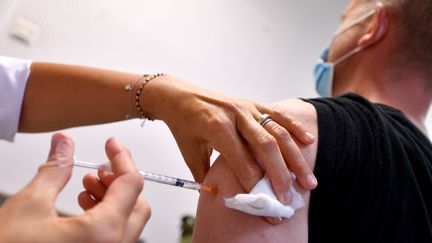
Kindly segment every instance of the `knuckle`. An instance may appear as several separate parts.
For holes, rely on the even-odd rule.
[[[304,171],[306,164],[306,163],[303,159],[299,158],[295,159],[293,159],[289,164],[290,168],[297,174]]]
[[[136,186],[137,186],[138,189],[142,189],[142,188],[144,184],[143,177],[137,172],[139,171],[133,171],[135,172],[130,172],[125,175],[128,175],[124,178],[128,181],[127,182]]]
[[[272,136],[269,134],[264,134],[266,135],[262,135],[258,142],[260,147],[264,150],[267,151],[271,151],[275,150],[278,146],[277,140]]]
[[[137,172],[128,172],[122,176],[123,183],[127,185],[133,186],[138,192],[141,192],[144,186],[144,181],[142,176]]]
[[[295,165],[295,170],[294,172],[299,175],[306,174],[310,171],[308,163],[307,164],[306,160],[302,159],[298,159]]]
[[[286,129],[279,125],[275,125],[273,128],[273,130],[276,136],[280,139],[284,141],[291,140],[291,136],[289,132]]]
[[[294,128],[300,128],[301,127],[301,123],[295,120],[290,120],[290,126]]]
[[[52,167],[53,167],[53,163],[49,162],[42,164],[38,166],[38,173],[42,172]]]
[[[241,110],[243,105],[241,104],[243,103],[237,100],[232,100],[227,103],[227,107],[228,111],[233,112],[231,113],[236,113],[240,111]]]
[[[251,110],[256,110],[256,107],[253,102],[247,100],[241,99],[234,99],[236,100],[231,100],[231,101],[227,103],[227,110],[232,114],[235,116],[248,116],[251,112]]]
[[[135,213],[136,213],[142,216],[146,222],[149,218],[150,218],[152,213],[151,209],[149,205],[143,198],[139,197],[136,204],[135,208],[133,209]]]
[[[231,134],[231,128],[230,130],[231,125],[231,121],[227,120],[229,119],[224,119],[221,117],[220,117],[215,116],[208,120],[208,128],[210,133],[212,134],[225,136]]]
[[[278,109],[271,109],[271,115],[275,118],[285,117],[284,118],[284,119],[291,120],[289,116],[290,115],[285,114],[285,113]]]

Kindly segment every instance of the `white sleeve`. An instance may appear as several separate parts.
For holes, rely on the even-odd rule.
[[[26,85],[30,72],[31,61],[1,56],[0,57],[0,139],[4,139],[12,142],[18,129],[19,119]]]

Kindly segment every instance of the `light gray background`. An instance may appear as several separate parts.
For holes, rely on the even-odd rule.
[[[167,0],[37,0],[0,0],[0,54],[38,60],[95,66],[139,73],[165,72],[175,74],[200,85],[236,96],[249,98],[262,103],[297,97],[316,97],[313,84],[312,73],[314,62],[328,42],[339,21],[339,14],[349,1],[345,0],[318,1],[312,0],[295,1],[291,0],[185,0],[181,1]],[[104,142],[110,136],[115,136],[131,150],[140,169],[186,178],[192,178],[166,126],[161,122],[148,122],[142,129],[138,120],[107,125],[72,129],[67,130],[76,140],[76,154],[79,159],[100,162],[105,161]],[[153,214],[143,233],[143,238],[150,242],[177,242],[180,236],[180,219],[182,215],[195,213],[198,196],[197,192],[163,186],[147,182],[143,194],[153,208]],[[26,184],[46,157],[51,134],[23,135],[19,134],[14,143],[0,141],[0,192],[14,193]],[[76,196],[81,190],[81,178],[87,170],[75,168],[73,178],[58,199],[58,207],[65,212],[76,214],[82,213],[76,202]],[[8,36],[9,29],[16,17],[23,17],[32,21],[40,26],[40,35],[34,44],[29,46]],[[431,130],[431,116],[427,125]]]

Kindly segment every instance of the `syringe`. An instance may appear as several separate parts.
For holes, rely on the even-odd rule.
[[[150,172],[143,171],[139,171],[145,180],[147,180],[163,184],[175,186],[189,189],[207,192],[211,192],[215,193],[216,189],[212,187],[208,186],[192,181],[182,179],[169,176],[162,175]],[[110,171],[111,167],[106,164],[99,165],[91,162],[81,161],[75,159],[73,165],[76,166],[85,168],[96,169],[106,166],[108,166],[103,169]]]

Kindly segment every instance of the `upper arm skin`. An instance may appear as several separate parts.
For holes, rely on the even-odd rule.
[[[308,214],[310,191],[302,190],[297,183],[294,184],[305,200],[305,207],[298,209],[292,218],[283,220],[283,222],[277,225],[272,225],[266,222],[263,218],[246,214],[242,212],[224,207],[224,198],[232,197],[238,193],[244,192],[228,165],[221,155],[212,166],[203,184],[219,187],[217,194],[205,193],[201,193],[198,205],[196,221],[194,232],[193,242],[245,242],[249,243],[258,242],[308,242]],[[282,114],[286,114],[294,120],[299,122],[306,126],[307,130],[318,137],[317,118],[315,108],[310,104],[301,100],[293,99],[270,104],[268,107]],[[301,150],[312,169],[314,169],[318,138],[315,143],[306,147],[298,143]]]

